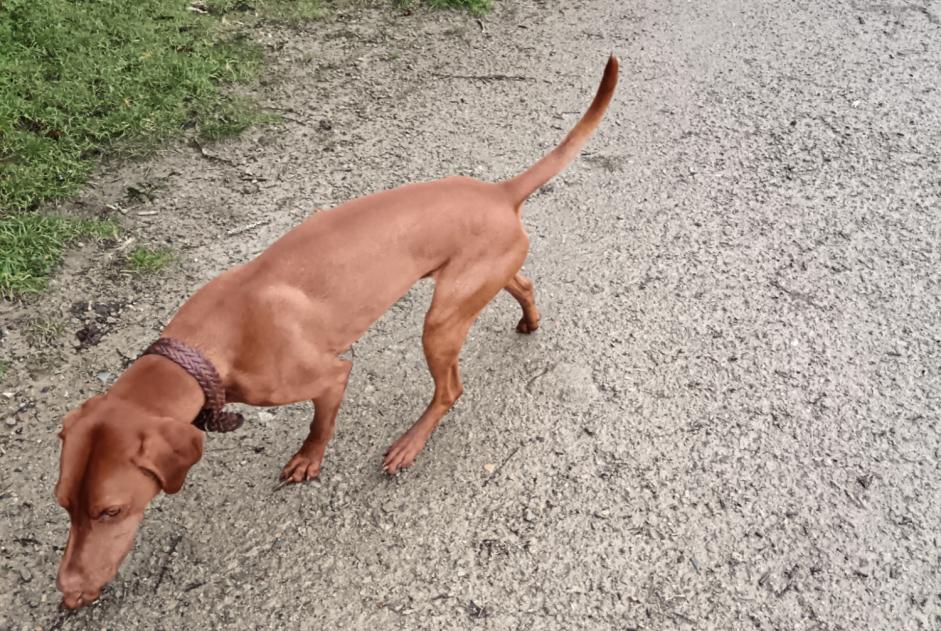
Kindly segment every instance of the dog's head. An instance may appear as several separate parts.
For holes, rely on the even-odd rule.
[[[79,608],[96,600],[104,586],[112,579],[131,548],[146,507],[159,492],[174,493],[180,490],[189,469],[202,455],[203,433],[188,423],[153,415],[129,403],[99,395],[91,399],[65,417],[60,435],[61,443],[60,476],[55,491],[57,501],[69,513],[71,524],[68,540],[58,573],[57,586],[63,594],[63,604],[70,609]]]

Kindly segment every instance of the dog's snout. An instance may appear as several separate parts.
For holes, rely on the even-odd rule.
[[[74,592],[63,592],[62,605],[68,609],[77,609],[88,605],[97,600],[100,594],[100,591],[85,592],[81,591]]]
[[[99,597],[101,590],[90,586],[94,583],[81,573],[65,568],[61,568],[56,580],[56,586],[63,595],[62,605],[69,609],[77,609],[92,603]]]
[[[84,604],[84,599],[81,592],[76,592],[72,593],[63,593],[62,603],[65,608],[70,609],[76,609],[82,607]]]

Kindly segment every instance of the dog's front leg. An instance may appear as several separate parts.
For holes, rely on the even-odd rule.
[[[337,359],[332,371],[323,377],[323,391],[312,399],[315,411],[309,434],[298,451],[282,470],[280,478],[285,482],[295,483],[315,479],[319,474],[326,447],[334,431],[337,414],[343,398],[352,366],[352,361]]]

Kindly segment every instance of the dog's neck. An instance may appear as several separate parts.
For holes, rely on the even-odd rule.
[[[188,423],[192,422],[204,405],[205,397],[199,384],[185,370],[169,359],[155,355],[146,355],[136,360],[118,379],[109,391],[108,395],[131,402],[153,414],[174,419]]]

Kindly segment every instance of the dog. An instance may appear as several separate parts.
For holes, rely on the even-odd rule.
[[[284,484],[317,478],[353,363],[339,356],[421,278],[434,278],[434,295],[424,321],[422,346],[434,384],[433,397],[422,415],[384,454],[383,469],[390,475],[411,465],[446,412],[462,394],[458,359],[465,337],[480,312],[502,288],[511,294],[523,309],[516,331],[527,334],[540,327],[532,282],[520,273],[530,243],[520,220],[524,200],[573,161],[601,121],[616,88],[619,62],[612,54],[590,108],[562,142],[523,174],[495,184],[459,176],[410,185],[360,198],[316,214],[280,238],[252,261],[228,270],[201,288],[182,306],[150,349],[132,363],[107,392],[93,397],[65,416],[61,433],[60,475],[55,492],[57,501],[69,514],[71,527],[56,581],[66,608],[75,609],[95,601],[129,553],[148,503],[161,492],[172,494],[180,491],[188,471],[202,456],[204,430],[228,430],[240,425],[241,416],[222,411],[225,401],[272,407],[311,399],[315,410],[309,434],[280,473]]]

